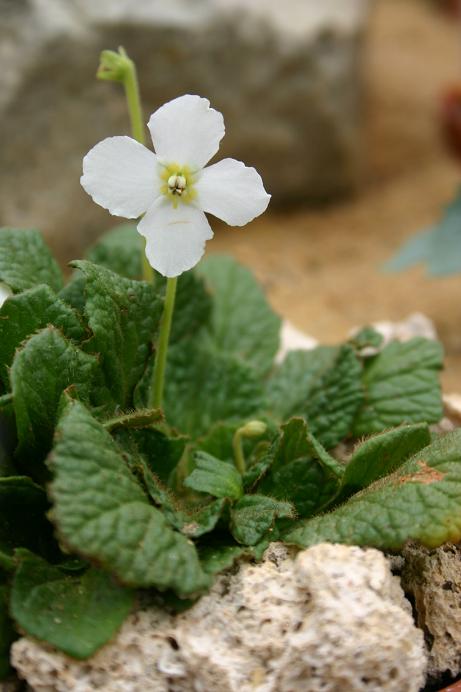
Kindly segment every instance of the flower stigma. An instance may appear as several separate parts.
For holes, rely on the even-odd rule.
[[[195,199],[197,195],[194,185],[194,174],[188,166],[181,166],[177,164],[172,164],[168,165],[163,165],[163,170],[160,176],[162,180],[161,192],[168,197],[176,209],[180,201],[189,203]]]

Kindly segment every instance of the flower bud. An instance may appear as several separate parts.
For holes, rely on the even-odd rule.
[[[96,76],[99,79],[109,81],[123,82],[126,74],[127,68],[130,64],[130,60],[126,54],[123,48],[119,48],[118,52],[107,50],[102,51],[100,57],[100,61]]]
[[[239,430],[241,436],[250,438],[253,437],[258,437],[264,434],[267,430],[267,426],[264,422],[256,420],[252,420],[244,425]]]

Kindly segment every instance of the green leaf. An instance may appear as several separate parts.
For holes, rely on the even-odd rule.
[[[275,369],[267,383],[267,395],[270,412],[284,420],[294,415],[300,415],[303,410],[312,388],[316,381],[327,371],[333,367],[339,348],[327,346],[320,346],[314,349],[294,351],[289,352],[282,363]]]
[[[134,280],[140,280],[143,275],[143,267],[144,241],[138,232],[135,224],[126,223],[119,225],[105,233],[100,237],[96,244],[91,247],[86,256],[88,260],[126,278]]]
[[[363,378],[365,393],[364,405],[359,412],[354,424],[354,434],[357,436],[369,434],[405,423],[436,422],[442,417],[443,409],[438,375],[443,363],[443,349],[439,342],[417,337],[405,342],[392,342],[366,364]]]
[[[417,234],[408,240],[397,253],[384,267],[389,271],[399,271],[420,262],[426,262],[428,274],[435,276],[444,276],[461,272],[461,192],[461,190],[445,210],[443,215],[438,224]]]
[[[145,587],[154,586],[161,590],[171,588],[183,597],[202,591],[210,583],[201,568],[195,548],[187,538],[171,529],[160,511],[150,505],[147,496],[128,468],[118,447],[104,427],[78,402],[71,402],[58,424],[55,447],[50,458],[50,465],[56,477],[49,490],[54,501],[53,520],[63,541],[74,551],[113,572],[122,583],[132,586]]]
[[[431,436],[428,424],[423,424],[406,425],[377,434],[364,441],[356,447],[346,467],[343,479],[343,486],[353,490],[364,488],[373,482],[393,472],[409,457],[430,444]]]
[[[163,485],[160,481],[148,468],[144,461],[143,466],[143,474],[145,485],[150,496],[161,509],[166,519],[171,526],[190,538],[197,538],[214,530],[226,506],[226,499],[218,499],[201,506],[187,507],[181,501],[170,489]]]
[[[395,255],[383,265],[383,269],[392,272],[397,272],[412,266],[421,262],[428,262],[434,249],[434,242],[437,232],[437,227],[430,227],[419,232],[404,243]]]
[[[355,416],[363,400],[363,391],[361,381],[362,367],[352,347],[346,345],[340,348],[336,359],[332,368],[326,371],[312,386],[304,409],[303,414],[313,434],[323,446],[329,449],[333,448],[350,433]]]
[[[162,511],[165,518],[171,526],[187,536],[196,538],[213,530],[218,522],[226,504],[225,500],[217,500],[202,506],[186,506],[182,499],[178,498],[167,484],[172,472],[178,463],[185,446],[185,438],[169,438],[159,430],[152,429],[135,431],[124,429],[122,434],[117,433],[116,438],[123,451],[124,457],[133,473],[143,481],[147,491],[154,502]],[[163,480],[152,470],[157,468],[163,476]]]
[[[82,271],[86,278],[86,300],[85,311],[90,328],[94,336],[87,348],[92,352],[99,353],[101,360],[101,368],[104,375],[107,388],[111,393],[115,404],[125,409],[132,404],[133,391],[145,369],[160,317],[162,304],[153,287],[145,282],[132,281],[87,261],[77,261],[72,264]]]
[[[117,585],[109,575],[96,569],[91,569],[80,575],[70,575],[25,550],[18,551],[19,565],[13,581],[11,600],[11,613],[18,626],[28,635],[52,645],[74,658],[86,659],[112,638],[132,609],[134,599],[132,591]]]
[[[258,491],[277,499],[293,503],[300,516],[311,516],[326,506],[336,495],[339,489],[342,472],[342,466],[331,457],[308,431],[306,424],[302,419],[294,418],[282,427],[282,432],[280,436],[274,443],[269,453],[272,457],[272,463],[265,476],[257,487]]]
[[[170,343],[175,343],[186,338],[195,337],[199,330],[209,323],[212,307],[212,301],[210,293],[203,278],[199,276],[193,271],[189,271],[182,274],[178,279],[174,313],[170,339]]]
[[[5,585],[0,585],[0,680],[4,679],[11,673],[10,658],[10,647],[16,636],[9,614],[8,607],[8,589]]]
[[[197,437],[207,432],[215,422],[227,420],[244,420],[253,417],[262,407],[262,387],[251,367],[239,361],[232,356],[211,351],[200,341],[189,340],[170,347],[168,357],[165,396],[165,412],[168,423],[185,433],[189,433]]]
[[[89,398],[94,375],[98,366],[97,360],[92,356],[85,354],[65,338],[53,327],[48,327],[30,338],[23,348],[16,353],[10,373],[16,416],[18,439],[18,454],[24,466],[28,468],[32,476],[41,478],[39,462],[49,451],[55,426],[59,403],[64,390],[71,388],[72,394],[85,400]]]
[[[45,553],[52,540],[52,528],[45,515],[49,506],[46,494],[43,489],[32,481],[29,477],[20,476],[0,477],[0,564],[5,569],[11,569],[14,565],[13,553],[16,548],[25,547],[37,552]]]
[[[288,518],[292,519],[296,517],[296,512],[292,504],[288,502],[279,501],[263,495],[245,495],[236,503],[231,511],[231,531],[235,539],[240,543],[251,546],[256,545],[271,528],[274,524],[277,518]]]
[[[62,331],[65,336],[78,341],[84,336],[85,330],[73,309],[68,306],[54,294],[48,286],[40,285],[13,296],[3,304],[0,310],[0,376],[5,386],[9,386],[8,375],[8,369],[12,362],[16,350],[25,339],[36,331],[45,327],[50,324]]]
[[[268,395],[271,412],[279,415],[284,419],[292,415],[303,416],[308,423],[312,432],[325,448],[332,448],[346,437],[351,430],[353,421],[363,398],[361,379],[362,367],[351,345],[345,345],[339,348],[320,347],[311,351],[296,351],[289,354],[282,365],[275,372],[268,382]]]
[[[243,493],[242,477],[233,464],[221,461],[204,452],[198,451],[195,456],[196,467],[190,475],[184,481],[185,486],[199,492],[206,493],[218,498],[229,498],[235,500],[240,498]]]
[[[164,484],[168,484],[171,475],[177,466],[183,454],[186,444],[187,438],[170,434],[159,426],[158,428],[139,429],[135,430],[124,428],[115,430],[114,436],[124,453],[130,457],[135,458],[139,456],[153,474]]]
[[[86,282],[85,278],[80,271],[76,270],[73,273],[70,279],[63,289],[59,293],[59,298],[83,316],[85,305],[85,286]]]
[[[258,283],[250,271],[229,257],[210,256],[200,263],[198,271],[206,280],[212,294],[213,308],[211,319],[210,338],[217,351],[231,354],[251,364],[260,377],[270,370],[279,346],[280,319],[272,311]]]
[[[461,538],[461,429],[437,438],[430,446],[421,450],[405,463],[393,474],[374,483],[355,495],[343,505],[331,512],[309,520],[302,521],[284,534],[283,541],[303,547],[323,542],[337,542],[354,545],[364,545],[387,550],[399,550],[407,540],[416,540],[433,549],[447,541],[457,543]]]
[[[46,284],[57,293],[62,287],[62,276],[59,268],[44,242],[40,233],[35,230],[25,230],[6,228],[0,228],[0,281],[5,283],[16,293],[33,287],[40,284]]]
[[[204,571],[208,574],[213,576],[232,567],[239,558],[246,554],[245,547],[234,544],[214,543],[202,547],[199,552],[200,558]]]
[[[103,424],[106,429],[111,432],[120,428],[126,430],[133,429],[137,430],[138,429],[148,428],[153,425],[161,423],[163,420],[163,415],[161,409],[138,409],[104,420]]]

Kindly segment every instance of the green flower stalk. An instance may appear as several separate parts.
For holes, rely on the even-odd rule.
[[[252,420],[236,430],[234,434],[232,443],[233,447],[235,465],[239,472],[243,475],[246,469],[246,464],[244,456],[242,442],[243,438],[251,438],[263,436],[267,429],[267,424],[258,420]]]
[[[214,237],[206,213],[211,214],[234,226],[243,226],[265,211],[270,201],[261,177],[255,169],[231,158],[207,165],[217,152],[225,131],[223,115],[211,107],[208,99],[188,93],[167,103],[151,114],[148,125],[156,153],[144,146],[144,128],[135,65],[121,47],[118,52],[106,51],[102,53],[98,76],[104,80],[120,82],[124,85],[134,138],[123,136],[105,138],[84,156],[81,184],[97,203],[109,210],[114,215],[138,220],[137,230],[146,240],[143,278],[152,282],[152,268],[167,278],[165,313],[161,322],[150,400],[153,406],[162,407],[167,352],[175,299],[177,277],[195,266],[204,254],[206,242]]]

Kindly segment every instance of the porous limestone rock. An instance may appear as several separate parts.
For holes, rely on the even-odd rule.
[[[391,573],[386,558],[378,551],[338,545],[322,544],[301,552],[295,558],[282,544],[273,544],[266,552],[262,565],[243,563],[239,569],[220,576],[211,591],[187,612],[173,618],[153,607],[130,616],[115,640],[88,661],[78,662],[24,637],[13,645],[13,664],[36,692],[85,692],[96,689],[112,692],[318,692],[360,692],[364,691],[417,692],[424,682],[425,657],[422,631],[416,629],[397,579]]]
[[[447,673],[455,677],[461,673],[461,545],[447,544],[432,550],[410,543],[403,551],[404,565],[402,572],[402,585],[414,602],[417,625],[424,631],[428,654],[428,676],[434,680],[442,679]]]
[[[99,83],[94,78],[100,50],[123,45],[139,66],[146,116],[164,102],[185,92],[204,94],[224,115],[228,133],[220,151],[257,167],[275,201],[331,198],[355,187],[360,176],[363,37],[371,0],[151,0],[0,0],[0,149],[3,158],[0,173],[0,215],[4,225],[41,228],[61,250],[61,255],[74,258],[98,234],[111,226],[108,214],[98,209],[79,187],[82,157],[100,138],[128,132],[128,117],[121,87]]]

